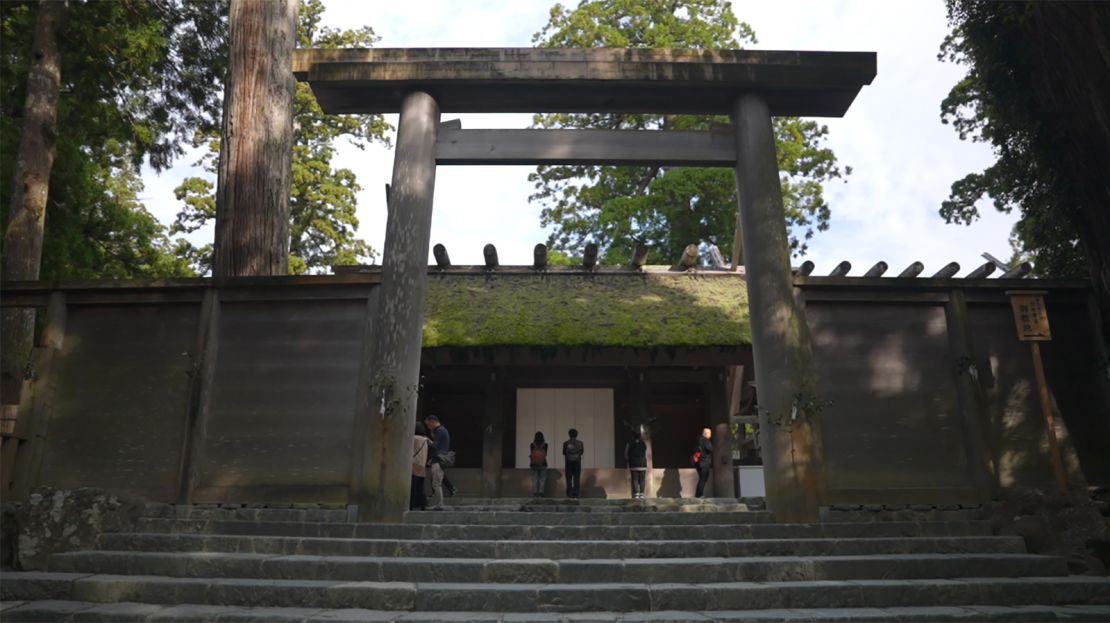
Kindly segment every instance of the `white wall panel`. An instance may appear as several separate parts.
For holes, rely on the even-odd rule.
[[[516,468],[528,468],[530,464],[529,447],[536,431],[542,431],[549,446],[548,466],[560,468],[564,466],[561,450],[562,444],[567,438],[567,431],[572,427],[579,429],[579,437],[585,445],[583,468],[612,468],[614,464],[613,448],[614,444],[613,393],[612,388],[574,388],[570,389],[532,388],[518,388],[517,393]]]

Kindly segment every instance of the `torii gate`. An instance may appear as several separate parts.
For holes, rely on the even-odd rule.
[[[808,325],[795,301],[772,121],[773,116],[843,116],[863,85],[870,84],[876,73],[875,53],[714,50],[585,49],[416,49],[295,50],[293,64],[296,79],[309,83],[325,113],[400,113],[379,295],[370,297],[370,317],[377,319],[365,368],[371,377],[355,418],[352,495],[363,521],[399,521],[408,505],[411,439],[419,380],[423,314],[436,164],[573,164],[735,166],[738,192],[738,221],[746,268],[768,506],[782,522],[818,521],[820,436],[814,409],[814,364]],[[440,112],[513,112],[730,114],[732,131],[685,132],[581,130],[468,130],[439,124]]]

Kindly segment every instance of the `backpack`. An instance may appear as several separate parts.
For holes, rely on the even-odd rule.
[[[543,466],[546,462],[546,457],[547,453],[546,449],[543,445],[539,446],[531,445],[531,466]]]
[[[584,446],[582,442],[576,439],[567,441],[564,445],[564,453],[565,457],[568,462],[580,462],[584,450]]]

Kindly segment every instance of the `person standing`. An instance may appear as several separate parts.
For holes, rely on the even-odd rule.
[[[633,439],[625,445],[625,458],[630,474],[632,494],[633,499],[645,499],[645,480],[647,468],[647,448],[640,431],[636,430],[633,435]]]
[[[542,497],[544,493],[546,478],[547,459],[548,445],[545,441],[542,432],[537,431],[533,441],[530,445],[530,465],[533,475],[533,497]]]
[[[415,429],[412,462],[412,478],[410,494],[410,510],[425,510],[427,506],[427,499],[425,493],[425,480],[430,443],[425,426],[420,422],[416,422]]]
[[[696,497],[703,498],[705,486],[709,479],[712,471],[713,457],[712,432],[710,428],[704,428],[701,435],[698,440],[697,447],[694,456],[695,460],[694,463],[698,473],[698,481],[696,491]]]
[[[437,415],[430,415],[425,418],[424,422],[430,433],[432,441],[428,463],[433,498],[437,500],[432,510],[443,510],[444,488],[448,490],[450,495],[454,495],[455,489],[446,478],[445,469],[454,465],[455,459],[455,454],[451,449],[451,443],[449,431],[441,423]]]
[[[576,429],[572,428],[568,431],[569,439],[563,445],[562,451],[565,461],[566,489],[568,498],[578,498],[580,493],[581,462],[584,451],[584,443],[577,439],[578,433]]]

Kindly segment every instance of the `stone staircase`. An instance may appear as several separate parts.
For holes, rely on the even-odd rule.
[[[837,521],[811,525],[776,524],[770,514],[734,500],[468,500],[456,500],[447,511],[410,513],[402,525],[354,524],[344,509],[150,506],[131,532],[102,534],[98,549],[53,555],[49,572],[10,572],[0,576],[1,620],[8,621],[690,621],[1110,621],[1110,578],[1068,575],[1064,559],[1027,554],[1021,538],[992,536],[988,523],[967,510],[883,514],[884,521]]]

